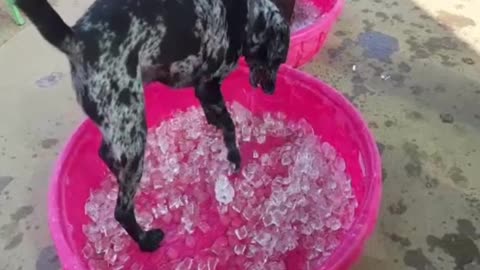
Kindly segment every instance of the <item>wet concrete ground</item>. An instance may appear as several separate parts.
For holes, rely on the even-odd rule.
[[[362,111],[377,139],[384,163],[384,199],[377,229],[356,269],[480,270],[480,132],[480,20],[478,16],[480,2],[475,0],[436,1],[428,0],[355,0],[347,3],[344,13],[322,52],[315,61],[302,69],[338,88]],[[46,196],[49,172],[61,145],[75,126],[82,118],[79,107],[75,104],[68,76],[68,70],[65,59],[46,44],[31,27],[21,30],[3,18],[0,5],[0,44],[8,40],[0,49],[0,121],[6,126],[0,130],[0,248],[0,269],[57,269],[58,265],[46,225]],[[73,0],[61,0],[57,6],[70,23],[89,4]],[[54,86],[43,88],[36,81],[50,74]]]
[[[480,231],[480,182],[478,178],[480,159],[480,83],[478,76],[480,69],[479,47],[480,21],[470,12],[480,3],[473,1],[457,1],[447,4],[430,1],[377,1],[350,1],[342,18],[329,41],[326,49],[315,62],[304,69],[340,89],[360,108],[377,138],[378,145],[382,153],[384,166],[384,197],[382,211],[376,234],[369,243],[367,250],[357,269],[414,269],[419,270],[442,269],[480,269],[479,241]]]

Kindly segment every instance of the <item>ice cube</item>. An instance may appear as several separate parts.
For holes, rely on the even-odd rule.
[[[221,253],[226,250],[226,246],[228,245],[228,240],[227,238],[222,236],[222,237],[217,238],[211,247],[211,251],[217,255],[223,254]]]
[[[334,160],[336,156],[336,151],[334,147],[327,142],[323,142],[321,145],[322,150],[324,157],[328,160]]]
[[[137,216],[137,222],[143,227],[148,230],[150,228],[151,228],[153,222],[153,218],[152,214],[151,214],[147,212],[140,212]]]
[[[130,270],[143,270],[143,267],[140,263],[136,262],[131,265]]]
[[[193,264],[194,262],[192,258],[186,257],[188,258],[183,259],[180,263],[176,265],[175,270],[193,270]]]
[[[184,205],[181,197],[180,194],[172,194],[169,199],[169,209],[172,211],[176,210],[183,206]]]
[[[277,209],[275,209],[275,210],[271,212],[272,220],[272,224],[277,225],[275,226],[279,226],[281,225],[284,218],[283,214]]]
[[[168,258],[172,260],[177,259],[179,255],[179,251],[176,249],[172,247],[166,250],[166,254]]]
[[[327,227],[334,231],[336,231],[340,229],[342,225],[339,219],[333,216],[331,216],[331,217],[327,219],[326,224]]]
[[[196,242],[195,237],[194,237],[190,235],[188,235],[185,239],[185,245],[190,248],[194,248],[196,244]]]
[[[86,243],[86,244],[82,250],[84,257],[84,258],[88,259],[92,258],[95,254],[95,251],[93,247],[88,243]]]
[[[222,150],[224,146],[222,142],[220,141],[222,140],[217,139],[215,140],[214,140],[210,146],[210,149],[212,153],[216,153]]]
[[[265,270],[285,270],[287,269],[285,263],[282,261],[274,261],[267,263],[265,266]]]
[[[201,232],[206,233],[210,231],[211,229],[210,225],[207,222],[203,221],[198,224],[198,228],[199,228]]]
[[[251,112],[238,102],[233,102],[231,106],[232,113],[237,121],[240,123],[242,123],[246,121],[252,117]]]
[[[157,137],[157,141],[160,151],[164,154],[166,154],[169,149],[170,145],[170,141],[169,141],[168,137],[164,136],[159,136]]]
[[[258,144],[264,144],[266,141],[266,135],[262,134],[261,134],[257,136],[256,140]]]
[[[97,254],[100,254],[106,251],[110,245],[110,242],[108,238],[101,238],[100,240],[94,243],[95,250]]]
[[[168,207],[164,204],[157,204],[156,207],[153,208],[152,213],[155,219],[159,218],[161,216],[165,215],[169,212]]]
[[[265,247],[269,244],[272,239],[272,237],[270,233],[264,232],[259,232],[261,233],[257,233],[254,238],[255,241],[262,246]]]
[[[234,246],[234,253],[238,256],[240,256],[244,254],[246,249],[246,245],[240,244]]]
[[[90,217],[93,221],[97,221],[98,217],[99,206],[94,201],[90,200],[85,204],[85,214]]]
[[[259,169],[257,165],[255,163],[251,163],[244,167],[244,168],[242,171],[242,175],[244,176],[246,180],[251,181],[255,176]]]
[[[228,204],[232,202],[234,198],[235,194],[235,191],[233,187],[226,176],[219,176],[216,182],[215,183],[215,196],[217,201],[222,204]]]
[[[232,210],[233,210],[238,213],[241,213],[243,210],[246,204],[245,200],[241,198],[237,198],[237,199],[233,201],[232,206]]]
[[[252,130],[250,126],[244,125],[246,126],[242,126],[241,131],[241,137],[242,137],[244,142],[250,142],[251,140],[251,136]]]
[[[262,154],[260,158],[261,164],[262,166],[266,166],[270,164],[270,158],[271,158],[268,154],[264,153],[266,154]]]
[[[117,264],[120,266],[122,266],[129,261],[130,258],[129,255],[125,254],[119,254],[117,259]]]
[[[207,270],[216,270],[217,268],[218,262],[219,264],[219,259],[217,258],[209,257],[207,261]]]
[[[298,179],[294,179],[287,188],[286,193],[289,195],[291,195],[299,193],[301,191],[301,187],[300,183]]]
[[[310,225],[313,229],[313,230],[317,231],[323,228],[324,227],[324,223],[322,219],[322,217],[318,217],[316,218],[312,218],[310,221]]]
[[[117,236],[112,238],[113,249],[115,252],[119,252],[123,250],[126,247],[127,243],[126,239],[125,238],[120,236]]]
[[[252,259],[250,258],[254,258],[257,255],[260,250],[260,247],[257,245],[253,243],[249,245],[247,249],[246,257]]]
[[[236,237],[240,240],[241,240],[245,239],[248,235],[248,230],[246,226],[242,226],[242,227],[235,229],[235,232],[234,230]]]
[[[342,172],[345,171],[346,167],[346,165],[344,159],[342,157],[338,157],[335,159],[334,168],[337,170]]]
[[[294,250],[298,245],[298,237],[293,230],[286,233],[285,233],[283,237],[284,243],[283,241],[284,246],[284,250],[289,251]]]
[[[300,232],[305,235],[310,236],[314,231],[311,225],[307,223],[308,224],[302,224],[301,227]]]
[[[112,201],[116,201],[117,200],[118,192],[118,188],[116,188],[112,189],[109,193],[108,191],[107,199]]]
[[[104,260],[110,265],[114,265],[117,258],[117,254],[114,250],[109,248],[109,249],[106,250],[104,256]]]
[[[238,184],[237,190],[238,189],[239,194],[240,194],[244,197],[242,198],[251,199],[254,193],[254,191],[253,189],[248,182],[242,181]]]
[[[242,216],[248,221],[252,220],[256,215],[257,214],[256,209],[249,205],[247,205],[244,209],[242,213]]]
[[[191,218],[192,217],[186,216],[182,216],[181,218],[181,222],[185,231],[190,234],[192,234],[194,231],[194,223]]]
[[[278,176],[276,178],[275,176],[274,182],[275,182],[281,185],[286,185],[286,186],[290,184],[292,182],[293,178],[289,176],[284,177]]]
[[[282,155],[281,160],[281,164],[284,166],[288,166],[293,163],[292,159],[291,154],[290,152],[284,152]]]
[[[110,267],[108,267],[108,263],[102,260],[92,259],[91,258],[88,262],[88,269],[105,270],[106,270]]]
[[[95,226],[91,225],[83,225],[82,228],[83,232],[88,239],[89,240],[94,243],[98,241],[102,237],[99,230]]]
[[[337,183],[333,181],[329,181],[327,184],[327,188],[331,190],[332,190],[336,189],[337,185]]]
[[[286,200],[286,195],[284,191],[280,188],[276,190],[273,190],[271,195],[270,197],[270,201],[271,201],[273,205],[278,205],[276,206],[283,204]]]
[[[219,204],[217,208],[219,213],[222,215],[226,215],[228,211],[229,208],[228,205],[223,204]],[[224,216],[224,217],[229,218],[228,216]]]

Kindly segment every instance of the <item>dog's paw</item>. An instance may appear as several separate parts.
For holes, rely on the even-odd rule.
[[[154,230],[147,231],[144,236],[139,242],[140,250],[144,252],[153,252],[157,250],[159,248],[160,244],[164,237],[164,233],[162,230],[158,229],[152,229]]]
[[[275,92],[275,87],[273,86],[269,87],[262,87],[263,92],[268,95],[273,95]]]
[[[272,94],[273,96],[275,91],[268,90],[264,90],[264,93],[271,96]]]
[[[241,158],[240,153],[238,149],[231,149],[233,150],[229,150],[227,156],[228,161],[229,161],[233,164],[236,171],[237,171],[240,169],[241,165]]]

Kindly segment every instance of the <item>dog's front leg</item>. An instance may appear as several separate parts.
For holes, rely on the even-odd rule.
[[[228,151],[227,159],[234,164],[237,171],[240,167],[241,163],[241,158],[239,150],[236,143],[235,125],[234,124],[227,109],[221,92],[219,79],[216,79],[200,83],[195,86],[195,94],[201,104],[208,122],[210,124],[222,130],[225,144]]]

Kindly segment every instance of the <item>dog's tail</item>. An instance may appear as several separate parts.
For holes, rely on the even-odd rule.
[[[47,1],[48,0],[16,0],[16,4],[32,22],[44,38],[52,45],[61,51],[67,54],[72,53],[75,38],[72,30],[63,20],[59,15]]]

